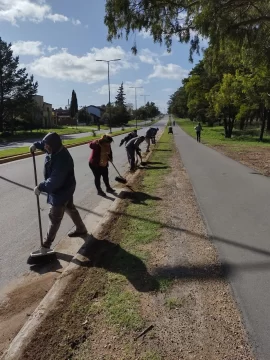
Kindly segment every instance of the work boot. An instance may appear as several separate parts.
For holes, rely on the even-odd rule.
[[[107,193],[111,193],[112,194],[116,192],[117,191],[110,187],[107,187],[106,190]]]
[[[71,230],[68,234],[69,237],[76,237],[85,236],[88,232],[86,228],[85,228],[81,230],[75,229],[76,230]]]
[[[106,193],[101,189],[100,188],[97,192],[97,196],[98,195],[105,197],[106,197]]]

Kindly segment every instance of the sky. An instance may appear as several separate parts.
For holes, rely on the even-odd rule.
[[[12,44],[13,54],[20,57],[20,66],[26,67],[29,74],[33,74],[35,80],[39,82],[38,94],[44,96],[44,101],[52,104],[54,108],[65,107],[71,97],[72,89],[76,90],[79,107],[91,105],[99,106],[108,102],[107,64],[102,62],[96,62],[97,59],[109,60],[118,58],[122,60],[110,64],[111,100],[113,101],[120,85],[123,81],[127,103],[135,104],[135,90],[129,87],[136,86],[142,87],[137,90],[137,106],[143,106],[145,101],[154,101],[162,113],[167,109],[167,102],[171,94],[181,86],[181,82],[200,58],[196,56],[192,65],[189,61],[189,45],[180,43],[173,39],[172,53],[167,53],[165,45],[154,44],[152,39],[147,32],[132,34],[128,42],[124,39],[107,42],[107,29],[104,24],[105,6],[105,0],[0,0],[0,32],[2,40]],[[136,38],[138,52],[136,56],[130,52]],[[150,95],[145,97],[141,95]]]

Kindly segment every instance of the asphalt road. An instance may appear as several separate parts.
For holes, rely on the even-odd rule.
[[[33,193],[34,181],[32,158],[26,159],[0,165],[0,204],[1,208],[0,215],[0,289],[6,285],[11,281],[16,279],[30,270],[26,263],[28,257],[31,252],[39,246],[39,236],[36,203],[36,199]],[[77,184],[74,200],[80,212],[83,217],[90,213],[99,203],[102,199],[97,195],[94,185],[93,176],[88,166],[88,160],[90,152],[88,144],[69,149],[69,150],[74,159]],[[127,134],[115,137],[112,147],[114,155],[114,163],[123,174],[127,168],[127,159],[124,146],[119,147],[120,140]],[[56,239],[54,243],[56,245],[67,233],[72,228],[73,224],[69,217],[65,215]],[[45,232],[47,227],[47,217],[48,207],[45,196],[40,196],[41,201],[43,232]],[[36,157],[38,176],[38,180],[42,181],[43,171],[44,156]],[[166,124],[169,118],[165,117],[154,125],[162,129]],[[117,174],[114,169],[110,166],[110,177],[112,186],[115,182],[114,179]],[[147,127],[137,132],[140,135],[144,135],[146,131]],[[142,150],[146,150],[146,143],[143,143]]]
[[[224,271],[230,282],[238,305],[242,312],[244,322],[249,333],[258,359],[263,360],[269,360],[270,354],[270,269],[270,179],[260,175],[248,168],[197,142],[186,134],[178,127],[174,127],[175,140],[184,164],[192,183],[210,234],[217,249],[224,267]]]

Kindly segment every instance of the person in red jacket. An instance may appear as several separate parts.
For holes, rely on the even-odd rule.
[[[107,193],[113,193],[116,191],[111,188],[109,181],[109,174],[108,170],[109,162],[113,160],[111,145],[113,138],[107,135],[103,135],[101,139],[96,140],[89,142],[89,146],[92,150],[89,160],[89,166],[92,171],[94,175],[95,181],[95,185],[97,189],[97,194],[101,196],[106,196],[105,192],[101,189],[101,175],[105,184]]]

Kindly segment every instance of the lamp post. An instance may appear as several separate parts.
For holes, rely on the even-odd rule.
[[[138,87],[140,86],[136,87],[135,86],[133,87],[129,87],[135,89],[135,102],[136,116],[136,129],[137,127],[137,95],[136,90],[139,88],[144,88],[142,87]]]
[[[144,103],[146,107],[146,97],[151,95],[142,95],[140,96],[144,97]],[[145,121],[145,127],[146,125],[146,119]]]
[[[121,59],[104,60],[100,59],[95,61],[102,62],[106,62],[108,67],[108,83],[109,99],[109,123],[110,133],[112,133],[111,122],[111,108],[110,91],[110,62],[120,61]]]

